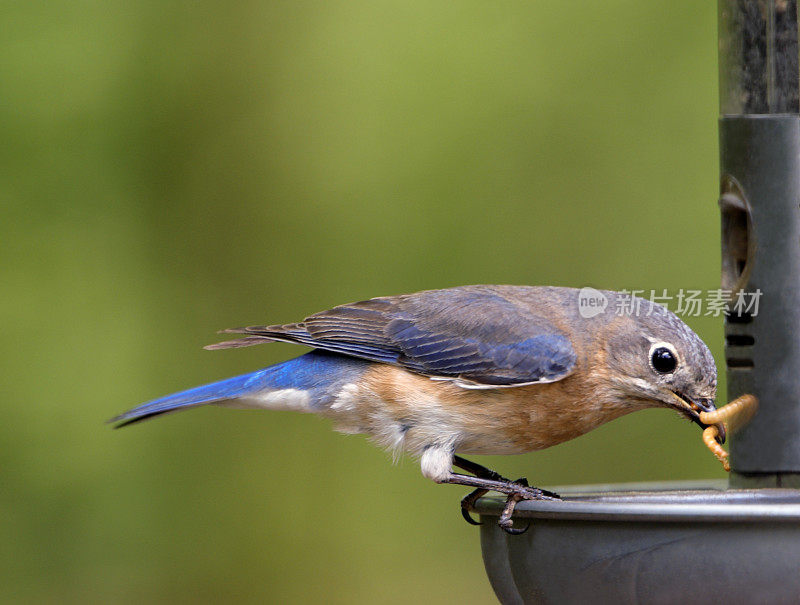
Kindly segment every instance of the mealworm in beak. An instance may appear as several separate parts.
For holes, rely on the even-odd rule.
[[[706,424],[717,424],[721,422],[725,423],[725,428],[730,432],[734,432],[739,428],[748,423],[756,411],[758,406],[757,397],[748,393],[737,398],[725,406],[717,410],[710,412],[699,412],[700,421]]]
[[[710,425],[702,433],[703,442],[722,464],[725,471],[730,471],[729,454],[717,441],[719,430],[717,426],[721,422],[729,435],[748,423],[758,408],[758,400],[754,395],[746,394],[737,398],[725,406],[712,412],[700,412],[699,416],[702,423]]]

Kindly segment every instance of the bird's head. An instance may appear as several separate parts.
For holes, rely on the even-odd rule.
[[[612,385],[617,396],[645,407],[665,407],[675,410],[704,428],[699,416],[699,412],[715,410],[717,372],[714,360],[707,346],[681,319],[661,306],[642,300],[640,312],[617,318],[611,331],[613,336],[607,340],[606,352]],[[720,442],[724,442],[724,427],[719,424]]]

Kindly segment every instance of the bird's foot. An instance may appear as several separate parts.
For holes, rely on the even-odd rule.
[[[525,478],[512,481],[485,467],[456,456],[453,465],[473,473],[474,477],[453,472],[446,482],[471,486],[477,488],[461,500],[461,509],[462,515],[468,523],[475,525],[482,524],[471,517],[470,512],[477,500],[490,491],[496,491],[507,495],[506,504],[498,522],[499,527],[508,533],[514,535],[523,533],[529,528],[518,529],[513,527],[513,513],[518,502],[525,500],[551,500],[560,499],[557,493],[529,486]]]

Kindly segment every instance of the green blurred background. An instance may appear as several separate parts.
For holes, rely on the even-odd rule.
[[[495,601],[482,567],[477,530],[462,522],[457,504],[466,489],[427,482],[412,459],[393,467],[390,456],[359,437],[339,435],[317,417],[205,408],[114,432],[103,421],[143,400],[275,363],[303,351],[281,344],[213,353],[201,350],[221,327],[291,321],[344,301],[470,283],[546,284],[619,288],[716,288],[718,279],[716,16],[713,2],[442,2],[349,0],[321,2],[62,2],[5,4],[0,38],[2,214],[3,420],[0,426],[0,571],[0,601],[18,603],[60,602],[489,603]],[[722,477],[719,465],[701,444],[699,430],[670,413],[651,410],[620,419],[580,439],[536,454],[476,459],[512,477],[525,475],[541,485]],[[721,362],[721,319],[688,318]]]

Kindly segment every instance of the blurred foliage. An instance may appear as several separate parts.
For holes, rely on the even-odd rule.
[[[716,20],[714,2],[437,2],[352,0],[345,2],[31,2],[4,5],[0,41],[1,215],[4,421],[0,425],[1,599],[14,603],[157,602],[491,603],[494,599],[482,568],[477,531],[462,521],[457,502],[466,490],[425,481],[411,459],[392,467],[390,457],[360,437],[336,435],[323,421],[300,415],[201,409],[117,432],[103,425],[105,418],[148,398],[271,364],[301,352],[285,344],[211,353],[199,349],[216,338],[213,330],[234,325],[291,321],[335,304],[374,296],[471,283],[520,283],[629,288],[715,288],[718,283]],[[478,459],[512,477],[525,475],[538,484],[721,477],[719,466],[701,444],[699,431],[667,412],[651,410],[621,419],[573,442],[532,455]],[[710,317],[688,319],[721,361],[721,321]]]

